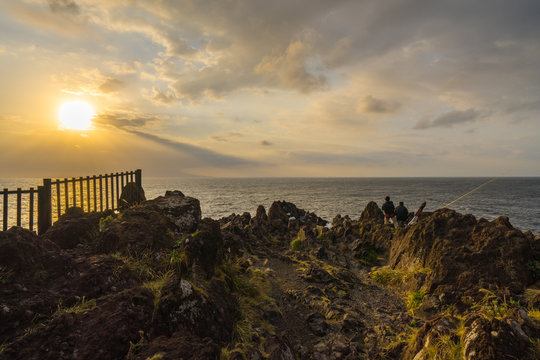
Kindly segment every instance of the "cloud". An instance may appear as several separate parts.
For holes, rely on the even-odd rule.
[[[259,145],[264,146],[271,146],[274,145],[270,142],[266,140],[261,140],[259,143]]]
[[[260,63],[255,66],[255,73],[262,75],[267,83],[271,85],[279,84],[287,88],[296,89],[303,93],[308,93],[315,90],[322,89],[326,84],[326,79],[324,75],[320,74],[316,75],[311,73],[307,70],[306,63],[309,56],[312,50],[312,46],[304,41],[296,40],[289,45],[283,54],[272,56],[267,56],[262,59]]]
[[[172,104],[180,101],[172,91],[162,92],[159,88],[154,86],[152,89],[152,99],[157,102],[164,104]]]
[[[201,167],[210,166],[218,168],[242,167],[247,166],[256,166],[260,163],[234,156],[222,154],[214,151],[193,145],[168,139],[152,134],[136,130],[125,130],[138,136],[173,149],[181,153],[189,156],[200,162],[199,166]]]
[[[49,7],[52,12],[55,13],[60,13],[70,15],[77,15],[80,13],[80,9],[78,5],[74,1],[70,0],[48,0]]]
[[[245,136],[241,133],[237,132],[225,132],[227,133],[223,133],[217,134],[212,136],[212,139],[217,141],[224,142],[228,142],[236,138],[237,138]]]
[[[103,92],[104,93],[110,93],[117,92],[126,85],[125,84],[124,82],[118,79],[112,78],[107,78],[99,87],[99,91]]]
[[[161,119],[159,117],[155,117],[136,114],[129,114],[109,113],[107,114],[101,114],[96,117],[95,122],[101,125],[109,125],[157,144],[159,144],[175,151],[190,160],[191,166],[202,167],[228,168],[232,167],[259,166],[257,162],[235,156],[222,154],[218,152],[194,145],[170,139],[150,133],[146,129],[152,124]]]
[[[480,115],[479,112],[473,109],[469,109],[464,111],[456,110],[445,113],[432,120],[424,119],[419,120],[413,129],[425,129],[437,127],[442,127],[449,128],[457,124],[461,124],[475,121]]]
[[[162,118],[155,116],[140,114],[130,113],[127,112],[123,113],[103,113],[99,114],[94,118],[94,122],[100,125],[108,125],[124,130],[131,130],[139,128],[146,127],[152,124],[157,123],[163,120]]]
[[[400,103],[393,101],[389,101],[375,98],[369,95],[359,102],[358,108],[359,112],[363,113],[367,113],[386,114],[394,112],[401,107]]]

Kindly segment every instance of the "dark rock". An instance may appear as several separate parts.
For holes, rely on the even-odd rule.
[[[175,333],[180,332],[187,334],[192,334],[202,338],[208,337],[219,343],[230,340],[233,322],[236,313],[233,300],[226,290],[223,282],[215,280],[210,282],[205,294],[196,288],[188,281],[175,276],[166,283],[161,291],[162,294],[156,307],[153,334],[171,336]]]
[[[15,359],[54,359],[69,358],[92,359],[116,359],[125,358],[130,346],[130,342],[137,343],[148,330],[152,319],[154,295],[148,288],[135,288],[100,299],[94,307],[88,305],[88,310],[75,313],[65,313],[54,318],[43,326],[36,327],[35,331],[28,335],[17,339],[1,354],[4,358]]]
[[[160,213],[170,217],[173,222],[176,226],[178,232],[187,233],[195,231],[199,222],[201,219],[201,212],[199,200],[191,197],[185,197],[181,191],[167,191],[165,195],[152,200],[146,201],[143,206],[154,210]]]
[[[469,326],[463,340],[463,352],[466,358],[472,360],[480,359],[484,360],[514,358],[526,358],[528,354],[529,339],[522,329],[520,324],[516,320],[509,318],[500,320],[496,319],[489,320],[482,317],[475,317],[468,320]]]
[[[535,281],[526,264],[531,261],[534,253],[531,237],[512,228],[503,216],[492,222],[479,222],[471,215],[462,215],[450,209],[441,209],[412,226],[397,231],[391,247],[389,264],[392,268],[403,269],[420,266],[431,269],[423,282],[428,292],[437,296],[445,292],[445,303],[456,301],[464,295],[475,297],[479,295],[478,290],[488,284],[509,288],[512,292],[520,292]]]
[[[323,315],[319,313],[311,313],[306,320],[309,328],[314,334],[318,336],[322,336],[326,335],[327,332],[329,327]]]
[[[57,245],[45,239],[39,239],[35,233],[19,227],[13,227],[8,230],[0,233],[0,265],[7,274],[11,274],[9,279],[6,280],[12,281],[13,279],[31,277],[37,272],[43,270],[47,267],[47,263],[54,259],[53,254],[58,253],[60,249]]]
[[[271,360],[295,360],[296,356],[292,346],[286,337],[273,335],[265,341],[264,345],[265,353],[269,354],[268,359]]]
[[[214,269],[216,265],[221,264],[223,257],[223,239],[218,222],[209,218],[205,218],[200,223],[197,232],[184,240],[183,247],[185,251],[188,263],[188,267],[196,274],[208,279],[212,277],[214,273]]]
[[[57,244],[64,249],[72,249],[81,244],[94,243],[98,236],[100,219],[115,214],[112,210],[99,213],[85,213],[81,208],[75,207],[70,207],[67,211],[58,221],[54,223],[42,237],[51,241]]]
[[[329,283],[337,280],[325,270],[315,265],[311,265],[306,272],[303,277],[306,281],[310,282],[325,283]]]
[[[171,248],[175,242],[175,232],[178,228],[169,216],[163,214],[150,206],[139,206],[130,208],[121,213],[121,217],[109,224],[98,236],[97,247],[100,252],[108,253],[119,252],[130,255],[141,254],[148,251],[158,251],[167,248]]]
[[[370,201],[362,212],[360,218],[360,220],[366,220],[378,222],[382,222],[384,218],[384,215],[382,211],[374,201]]]
[[[118,208],[124,209],[134,205],[139,204],[146,201],[145,193],[143,188],[134,182],[128,182],[123,188],[118,203]]]

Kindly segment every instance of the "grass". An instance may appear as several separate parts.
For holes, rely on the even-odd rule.
[[[222,349],[221,355],[221,359],[228,359],[230,354],[234,351],[244,352],[244,350],[255,345],[253,342],[257,327],[265,328],[271,335],[275,332],[275,328],[269,323],[262,319],[262,310],[265,308],[278,309],[274,299],[269,297],[270,289],[270,284],[265,273],[261,270],[250,267],[244,270],[241,268],[242,260],[241,259],[227,259],[219,269],[223,276],[227,276],[229,279],[228,283],[232,283],[231,293],[235,298],[238,315],[233,328],[231,344],[226,348]]]
[[[76,314],[84,312],[90,310],[94,309],[96,306],[96,301],[95,299],[89,300],[85,300],[87,299],[83,296],[80,303],[68,308],[63,307],[61,301],[58,305],[57,310],[52,316],[52,318],[58,317],[64,314],[70,313],[72,314]]]
[[[424,359],[443,360],[453,360],[462,359],[463,347],[460,339],[456,339],[452,336],[448,334],[442,335],[437,338],[424,349]]]
[[[408,296],[407,299],[407,305],[409,309],[414,310],[418,308],[422,303],[423,299],[426,294],[426,292],[422,290],[418,290],[420,291],[411,291]]]
[[[421,273],[428,273],[432,270],[425,268],[415,268],[408,271],[393,269],[386,267],[382,267],[369,273],[371,278],[373,281],[382,285],[393,286],[398,286],[402,284],[407,280],[411,278],[416,274]]]
[[[305,238],[306,238],[305,233],[303,229],[301,229],[298,233],[297,237],[290,242],[290,249],[294,251],[298,251],[302,249]]]
[[[510,308],[517,307],[519,304],[511,299],[506,299],[506,295],[502,299],[492,291],[485,289],[481,289],[478,291],[484,294],[483,298],[478,302],[472,304],[471,309],[487,319],[494,319],[492,318],[500,319],[504,317],[507,313]]]

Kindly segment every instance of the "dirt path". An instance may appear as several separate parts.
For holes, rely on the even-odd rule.
[[[380,348],[390,348],[400,334],[406,331],[411,319],[404,302],[403,298],[390,289],[373,282],[369,276],[368,269],[352,258],[339,262],[350,265],[350,270],[329,260],[309,259],[297,259],[296,254],[286,251],[270,253],[256,265],[267,269],[271,286],[271,294],[281,311],[282,317],[276,324],[276,334],[286,337],[293,346],[300,359],[344,359],[364,357],[370,359],[370,354],[381,353]]]

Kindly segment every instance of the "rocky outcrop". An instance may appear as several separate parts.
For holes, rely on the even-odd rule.
[[[329,229],[324,220],[287,202],[274,202],[268,212],[260,205],[254,217],[247,213],[217,219],[201,219],[199,201],[176,191],[118,212],[87,214],[72,208],[43,236],[15,227],[0,235],[0,359],[177,359],[397,359],[414,360],[438,358],[536,360],[539,350],[532,345],[540,343],[539,294],[535,288],[524,290],[540,278],[540,242],[531,234],[514,229],[505,216],[491,222],[447,210],[425,213],[416,225],[398,229],[382,224],[380,210],[375,203],[369,203],[358,221],[338,214]]]
[[[167,191],[165,195],[152,200],[147,201],[143,205],[145,208],[152,209],[171,218],[173,222],[177,227],[176,231],[182,233],[187,233],[195,231],[199,222],[201,219],[201,212],[199,200],[191,197],[186,197],[181,191]]]
[[[99,231],[99,227],[100,219],[109,216],[113,216],[114,212],[110,210],[103,212],[85,213],[81,208],[75,207],[67,209],[66,213],[62,215],[44,235],[43,237],[55,243],[64,249],[72,249],[81,244],[87,244],[92,243]]]
[[[121,195],[118,202],[119,206],[118,207],[124,209],[143,202],[146,201],[145,193],[143,188],[134,182],[128,182],[122,189]]]
[[[448,209],[440,209],[417,224],[397,232],[391,246],[389,264],[392,268],[399,269],[424,268],[429,269],[423,285],[427,292],[438,296],[443,294],[446,302],[456,300],[464,295],[476,296],[480,288],[508,288],[515,293],[523,291],[525,287],[533,283],[534,279],[526,265],[533,258],[533,237],[511,227],[507,218],[499,218],[491,222],[481,219],[477,221],[473,215],[462,215]]]
[[[384,217],[384,215],[382,211],[374,201],[370,201],[362,212],[359,220],[379,222],[377,223],[379,223],[383,221]]]

